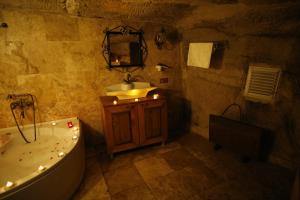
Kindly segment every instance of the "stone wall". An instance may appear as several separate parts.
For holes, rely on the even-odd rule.
[[[229,104],[233,103],[237,103],[241,105],[247,122],[273,130],[275,134],[275,142],[271,158],[275,162],[279,163],[286,166],[293,167],[296,155],[291,138],[295,136],[286,125],[292,121],[295,126],[295,133],[300,140],[299,127],[300,122],[299,113],[300,97],[296,90],[297,86],[294,80],[295,76],[299,76],[300,58],[300,38],[297,31],[286,31],[286,27],[292,27],[295,22],[295,18],[283,17],[284,13],[279,13],[274,19],[275,13],[271,12],[279,8],[270,6],[264,9],[260,8],[257,12],[253,9],[249,12],[241,12],[233,16],[219,20],[208,22],[200,21],[197,25],[190,17],[180,24],[183,36],[183,40],[181,44],[182,59],[183,89],[185,96],[191,107],[191,131],[208,138],[209,114],[213,114],[220,115]],[[281,66],[284,71],[282,75],[277,96],[273,104],[263,105],[246,101],[243,97],[243,91],[249,63],[261,63],[259,62],[272,64]],[[225,50],[221,65],[217,68],[204,69],[188,66],[186,66],[188,47],[189,42],[224,41],[228,41],[228,45]],[[238,119],[238,111],[234,107],[227,115],[229,118]],[[286,15],[293,14],[294,7],[289,14],[285,4]],[[283,27],[275,23],[277,19]]]
[[[97,135],[102,133],[103,129],[101,122],[101,109],[99,96],[105,95],[105,87],[114,84],[120,83],[124,77],[123,73],[115,71],[109,71],[102,55],[102,44],[105,28],[113,28],[119,25],[130,25],[136,28],[142,28],[145,34],[144,36],[148,47],[148,55],[144,69],[135,71],[132,75],[137,77],[139,81],[147,81],[158,87],[171,90],[173,94],[177,94],[181,88],[179,61],[179,50],[178,45],[173,45],[171,50],[158,50],[154,44],[154,33],[162,28],[160,24],[142,23],[127,23],[123,21],[117,21],[87,18],[58,14],[15,9],[1,9],[0,14],[0,21],[8,23],[8,29],[0,28],[0,128],[15,126],[9,107],[9,102],[5,97],[10,93],[31,93],[37,97],[38,105],[38,121],[40,122],[69,117],[77,116],[89,127],[88,132]],[[156,63],[163,63],[173,68],[160,73],[155,68]],[[160,85],[160,78],[167,77],[170,82]]]

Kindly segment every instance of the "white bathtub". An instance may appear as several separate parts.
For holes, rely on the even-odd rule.
[[[37,140],[33,141],[34,136],[33,131],[33,125],[24,126],[24,135],[32,142],[27,145],[15,127],[11,128],[0,129],[0,135],[5,135],[11,139],[4,148],[2,144],[0,155],[0,199],[11,200],[19,199],[42,200],[65,200],[70,198],[79,185],[83,175],[85,165],[83,137],[80,130],[80,121],[76,118],[71,118],[56,121],[37,124]],[[67,123],[72,121],[73,127],[69,128]]]

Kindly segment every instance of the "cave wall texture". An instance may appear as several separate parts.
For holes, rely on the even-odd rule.
[[[124,25],[125,22],[81,17],[50,13],[42,13],[26,10],[5,9],[0,11],[1,21],[5,21],[9,27],[1,30],[0,41],[0,114],[0,127],[15,126],[9,107],[10,102],[6,98],[9,93],[30,93],[36,96],[38,101],[38,121],[49,121],[69,117],[78,116],[88,128],[88,132],[95,136],[103,133],[101,114],[101,107],[99,97],[105,95],[105,87],[122,82],[125,77],[125,73],[107,69],[107,65],[102,55],[102,44],[105,28],[113,28],[119,25]],[[179,51],[178,46],[172,46],[172,50],[158,50],[153,41],[154,31],[160,30],[161,26],[148,23],[125,23],[137,28],[142,28],[145,33],[144,35],[148,48],[148,56],[143,70],[137,70],[131,74],[140,81],[148,81],[161,88],[172,90],[172,94],[177,94],[180,87],[179,61],[173,58],[179,57]],[[169,71],[159,72],[154,67],[159,63],[163,63],[173,68]],[[168,83],[160,83],[160,77],[168,77]],[[99,143],[98,138],[89,137],[91,143]],[[28,111],[29,118],[33,115]]]
[[[300,10],[299,3],[291,2],[283,4],[261,5],[244,6],[246,5],[223,5],[223,8],[217,7],[213,9],[215,16],[208,12],[206,17],[199,17],[201,12],[195,12],[190,16],[179,21],[178,25],[183,35],[183,40],[181,44],[182,57],[183,89],[186,98],[191,108],[191,131],[208,138],[209,114],[221,115],[225,108],[232,103],[237,103],[241,105],[243,110],[244,120],[249,123],[270,129],[274,131],[275,139],[274,147],[271,156],[271,160],[280,164],[291,167],[296,156],[291,140],[296,134],[299,142],[300,135],[299,130],[300,117],[299,112],[300,105],[299,96],[299,91],[294,80],[295,76],[299,77],[300,56],[299,11]],[[245,101],[242,94],[248,69],[249,63],[266,63],[277,66],[279,65],[284,71],[282,75],[277,95],[274,103],[266,105]],[[221,65],[207,70],[190,66],[186,66],[186,61],[189,42],[202,42],[205,41],[227,41],[228,44],[225,49]],[[238,119],[239,117],[237,109],[233,107],[226,116],[233,119]],[[291,129],[286,125],[292,121],[295,128],[294,135],[291,136]]]
[[[133,73],[142,79],[170,91],[170,121],[172,125],[181,123],[190,113],[190,130],[208,138],[208,114],[220,114],[230,104],[235,102],[241,105],[248,122],[260,126],[274,130],[276,138],[274,147],[271,157],[272,161],[291,167],[296,154],[291,143],[291,135],[287,128],[287,122],[294,121],[295,131],[299,138],[300,103],[293,77],[300,74],[300,0],[159,0],[145,0],[141,1],[127,0],[105,0],[101,1],[89,0],[35,0],[31,1],[17,0],[1,0],[0,5],[0,22],[8,22],[8,29],[0,28],[0,104],[0,128],[14,125],[9,109],[9,103],[5,98],[8,93],[20,93],[27,92],[35,94],[39,102],[40,120],[45,121],[74,116],[78,116],[90,128],[88,132],[93,132],[95,136],[102,132],[99,97],[105,94],[104,88],[109,85],[120,82],[124,75],[119,72],[107,70],[105,62],[101,54],[101,44],[104,36],[103,31],[106,27],[112,28],[118,25],[129,25],[143,29],[149,52],[145,69]],[[269,106],[245,101],[242,95],[245,77],[250,63],[262,62],[281,66],[284,70],[275,102]],[[228,41],[221,64],[218,68],[203,69],[186,66],[186,61],[189,42],[217,41]],[[163,26],[180,33],[180,42],[162,50],[156,48],[153,41],[154,34]],[[173,67],[165,72],[157,72],[154,67],[159,62]],[[238,114],[234,109],[226,116],[236,119]],[[159,78],[168,77],[169,83],[160,85]],[[98,139],[89,139],[94,142]]]

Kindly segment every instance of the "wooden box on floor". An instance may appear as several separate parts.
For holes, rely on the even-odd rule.
[[[257,159],[261,158],[265,156],[266,150],[270,146],[267,137],[269,137],[269,131],[260,127],[255,126],[245,123],[239,121],[233,120],[220,116],[210,115],[209,122],[209,138],[212,143],[219,145],[234,152],[246,157]]]

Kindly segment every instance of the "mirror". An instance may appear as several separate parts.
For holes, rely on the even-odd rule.
[[[103,42],[103,55],[107,63],[109,68],[118,67],[144,67],[144,62],[145,56],[147,52],[146,47],[144,40],[142,36],[142,32],[127,26],[126,27],[121,26],[105,32],[106,36]]]

